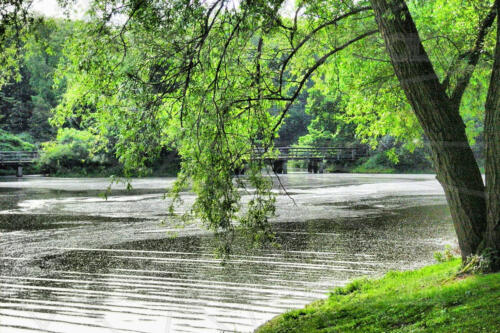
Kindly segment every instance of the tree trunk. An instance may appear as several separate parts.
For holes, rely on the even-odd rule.
[[[444,190],[451,213],[463,259],[472,254],[478,253],[483,245],[483,237],[486,227],[486,210],[485,191],[479,168],[468,143],[465,131],[465,126],[457,108],[454,108],[438,78],[423,46],[416,27],[404,0],[371,0],[378,26],[384,40],[396,74],[405,93],[431,145],[433,159],[438,179]]]
[[[486,195],[487,217],[486,247],[493,251],[492,270],[500,270],[500,166],[500,18],[500,0],[496,0],[497,18],[497,27],[496,46],[494,62],[488,94],[485,106],[485,123],[484,127],[486,147]]]

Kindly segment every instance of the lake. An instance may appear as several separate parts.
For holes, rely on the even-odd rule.
[[[174,178],[148,178],[132,180],[133,191],[126,191],[124,185],[115,185],[112,193],[105,201],[100,195],[110,183],[108,179],[26,177],[19,179],[6,177],[0,180],[0,332],[250,332],[272,317],[289,309],[300,308],[314,300],[327,297],[330,290],[360,276],[379,276],[388,270],[417,268],[434,262],[433,252],[443,250],[446,243],[456,247],[456,239],[442,189],[433,175],[372,175],[291,173],[279,177],[287,192],[277,187],[277,217],[272,220],[279,247],[249,248],[245,239],[237,236],[231,258],[223,263],[214,256],[215,243],[212,234],[193,224],[179,230],[167,213],[168,203],[162,195],[174,182]],[[187,192],[182,195],[185,203],[178,212],[186,210],[195,198]]]

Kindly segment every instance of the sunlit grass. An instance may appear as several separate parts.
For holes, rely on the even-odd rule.
[[[376,280],[360,279],[332,292],[328,299],[312,303],[303,309],[288,312],[275,318],[259,329],[258,333],[273,332],[446,332],[500,332],[500,273],[457,277],[455,275],[460,266],[460,260],[456,259],[449,262],[442,263],[414,271],[400,272],[389,272],[383,278]]]

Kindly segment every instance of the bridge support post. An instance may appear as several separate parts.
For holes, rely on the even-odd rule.
[[[318,173],[320,170],[320,161],[317,159],[310,159],[308,162],[308,172],[311,173]]]
[[[242,168],[236,168],[233,170],[233,174],[238,176],[240,175],[244,175],[246,170],[245,171],[245,166],[240,167]]]
[[[287,172],[287,164],[286,160],[274,160],[276,161],[272,162],[272,168],[275,173],[280,174],[286,174]]]
[[[20,178],[23,177],[23,167],[20,165],[18,165],[17,168],[16,177]]]

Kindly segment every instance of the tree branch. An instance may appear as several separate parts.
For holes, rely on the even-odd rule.
[[[276,130],[283,120],[286,114],[296,99],[299,95],[303,87],[307,81],[311,76],[329,57],[338,52],[344,49],[350,45],[364,38],[374,34],[378,32],[378,30],[371,30],[347,42],[340,46],[335,48],[318,59],[314,65],[307,70],[302,79],[299,83],[297,88],[282,112],[278,121],[273,128],[273,132]]]
[[[450,99],[453,107],[459,109],[462,97],[469,83],[480,57],[484,45],[484,41],[489,29],[492,25],[496,16],[496,4],[494,4],[487,15],[482,22],[479,29],[474,46],[470,51],[460,56],[458,60],[467,59],[466,67],[462,75],[458,80],[457,84],[451,95]],[[449,76],[443,82],[443,84],[449,85]]]
[[[371,7],[361,7],[345,14],[339,16],[334,19],[324,23],[320,25],[311,31],[292,51],[284,61],[281,68],[279,82],[280,92],[283,85],[283,76],[285,72],[287,66],[289,62],[293,57],[305,43],[311,39],[315,33],[322,29],[326,27],[337,23],[341,20],[350,16],[366,11],[371,10]]]

